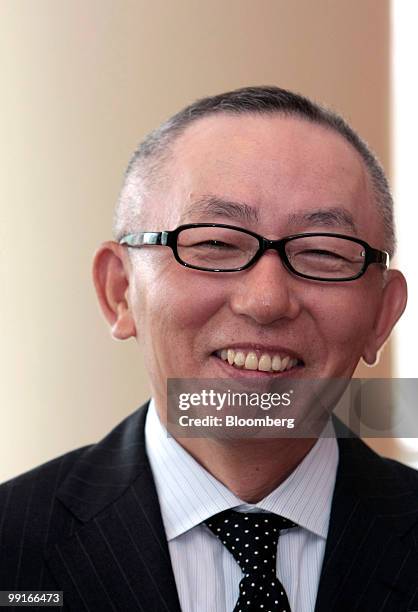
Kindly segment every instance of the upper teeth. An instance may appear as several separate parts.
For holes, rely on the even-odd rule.
[[[289,370],[297,364],[298,360],[287,355],[282,356],[275,354],[271,356],[264,352],[259,358],[255,352],[251,351],[247,353],[241,350],[229,349],[222,349],[220,352],[220,357],[231,365],[249,370],[270,371],[280,372],[285,370]]]

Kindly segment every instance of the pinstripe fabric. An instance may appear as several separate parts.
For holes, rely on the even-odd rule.
[[[278,542],[277,576],[285,587],[292,610],[300,612],[313,612],[324,553],[338,460],[338,447],[334,437],[320,438],[294,472],[278,487],[256,505],[246,504],[232,493],[193,459],[172,437],[168,437],[151,401],[146,423],[146,448],[155,481],[181,605],[183,612],[228,612],[233,609],[238,597],[242,572],[232,555],[202,522],[211,516],[229,508],[248,512],[260,510],[277,514],[292,520],[301,526],[281,535]]]
[[[45,464],[41,469],[34,470],[5,484],[0,489],[0,585],[2,589],[29,589],[56,588],[55,582],[44,564],[40,560],[50,541],[71,533],[72,522],[65,519],[56,496],[59,479],[70,467],[84,449],[80,449]]]
[[[181,612],[167,541],[156,490],[145,449],[144,431],[146,411],[145,406],[130,416],[99,443],[70,453],[0,486],[0,589],[45,590],[59,589],[64,591],[64,611],[119,612]],[[380,458],[356,438],[338,441],[340,457],[315,612],[407,612],[418,609],[418,473],[396,462]],[[200,550],[196,551],[193,563],[200,563]]]

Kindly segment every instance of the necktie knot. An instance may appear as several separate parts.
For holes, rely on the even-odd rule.
[[[208,519],[205,523],[232,554],[246,576],[260,574],[263,578],[276,573],[277,543],[281,530],[294,527],[295,523],[283,517],[269,513],[243,513],[232,510],[227,510]]]

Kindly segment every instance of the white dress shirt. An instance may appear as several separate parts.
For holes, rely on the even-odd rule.
[[[286,531],[278,539],[277,576],[285,587],[292,612],[313,612],[317,594],[327,535],[338,460],[338,447],[335,437],[320,438],[289,477],[267,496],[256,504],[247,504],[237,497],[203,467],[173,438],[168,436],[151,400],[145,426],[146,450],[155,482],[180,602],[183,612],[232,612],[239,595],[239,583],[243,576],[240,567],[227,549],[202,522],[213,515],[230,508],[240,511],[267,511],[286,517],[300,526]]]

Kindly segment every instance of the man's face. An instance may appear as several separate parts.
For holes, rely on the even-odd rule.
[[[379,347],[374,328],[383,290],[382,268],[372,264],[363,277],[352,282],[330,283],[306,280],[292,275],[284,268],[277,253],[271,249],[250,269],[233,273],[213,273],[187,269],[176,262],[170,249],[163,247],[146,247],[132,251],[132,265],[128,297],[138,341],[143,348],[154,395],[157,401],[163,399],[167,378],[272,377],[350,377],[362,355],[372,362]],[[188,128],[175,144],[169,171],[170,180],[145,205],[149,210],[149,223],[141,230],[170,230],[184,223],[207,222],[227,223],[252,230],[270,239],[278,239],[295,233],[321,231],[357,236],[376,248],[383,249],[382,225],[374,204],[369,179],[359,155],[342,137],[332,131],[301,119],[276,116],[237,116],[219,115],[200,120]],[[230,364],[221,357],[221,352],[230,349],[248,355],[279,357],[287,367],[282,373],[250,370]],[[252,214],[244,216],[238,214],[239,207],[231,207],[228,202],[251,207]],[[227,204],[212,206],[206,204],[216,199]]]

